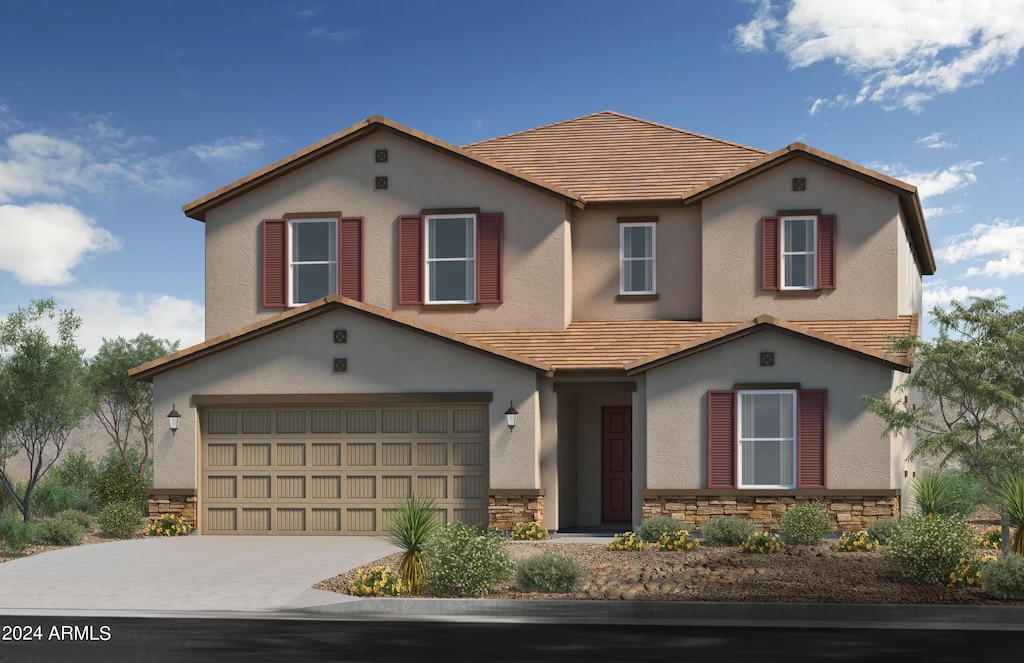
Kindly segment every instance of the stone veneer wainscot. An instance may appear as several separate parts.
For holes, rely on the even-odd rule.
[[[149,501],[149,510],[148,523],[152,523],[169,514],[174,514],[179,516],[194,529],[197,527],[197,498],[195,489],[150,489],[148,493]]]
[[[544,489],[494,489],[489,491],[489,520],[488,529],[498,531],[511,531],[515,525],[522,523],[536,522],[543,526],[544,522],[543,506],[544,502]]]

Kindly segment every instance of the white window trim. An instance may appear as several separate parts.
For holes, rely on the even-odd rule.
[[[780,235],[779,240],[780,260],[780,289],[785,290],[817,290],[820,277],[818,273],[818,216],[813,215],[805,216],[785,216],[780,218],[779,229]],[[814,278],[813,282],[804,286],[787,286],[786,259],[787,255],[813,256]],[[812,250],[806,251],[785,251],[785,245],[786,230],[788,221],[800,221],[807,220],[812,221],[813,233],[811,244]]]
[[[656,271],[656,223],[638,222],[636,223],[620,223],[619,261],[620,269],[620,295],[648,295],[657,294]],[[651,256],[642,258],[627,258],[624,254],[624,244],[626,229],[631,227],[643,227],[650,228],[651,234]],[[651,265],[651,290],[625,290],[627,270],[626,266],[626,262],[649,261]]]
[[[338,294],[338,269],[340,269],[338,251],[339,218],[330,217],[316,218],[288,219],[286,238],[287,242],[285,249],[287,261],[287,302],[289,307],[296,307],[305,305],[310,302],[294,302],[294,296],[295,274],[293,269],[295,265],[312,265],[319,264],[334,265],[336,278],[329,285],[328,294]],[[293,230],[298,225],[308,223],[323,223],[328,221],[333,227],[333,237],[335,256],[335,260],[319,261],[293,261],[292,256],[292,248],[294,244]]]
[[[463,214],[446,214],[424,215],[423,238],[423,256],[424,260],[423,273],[423,303],[428,304],[476,304],[476,284],[477,236],[478,215],[473,213]],[[472,255],[466,258],[429,258],[430,245],[430,221],[436,219],[446,219],[444,218],[461,219],[471,219],[468,246],[472,248]],[[472,269],[474,274],[474,285],[473,292],[467,293],[471,297],[461,300],[434,300],[430,298],[430,272],[431,264],[440,262],[468,262],[467,269]]]
[[[797,408],[799,397],[797,390],[785,389],[766,390],[741,390],[737,392],[736,405],[737,464],[735,469],[736,473],[736,487],[741,488],[772,489],[795,489],[797,484],[797,445],[798,431]],[[744,441],[786,441],[786,438],[744,438],[742,424],[743,394],[791,394],[793,398],[793,409],[792,413],[793,433],[792,439],[793,475],[794,483],[789,485],[770,485],[748,484],[743,483],[742,476]]]

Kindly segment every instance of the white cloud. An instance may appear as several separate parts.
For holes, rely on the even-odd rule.
[[[943,216],[951,214],[957,214],[963,211],[963,205],[954,205],[949,207],[928,207],[924,208],[925,217],[930,220]]]
[[[946,194],[977,182],[977,178],[973,171],[984,163],[979,161],[964,161],[945,168],[931,171],[911,171],[899,164],[892,165],[874,164],[873,168],[917,187],[919,195],[923,199]]]
[[[71,308],[83,321],[76,337],[79,346],[85,348],[87,357],[94,355],[101,346],[103,338],[125,337],[132,338],[143,332],[172,341],[180,341],[180,347],[184,348],[202,342],[205,334],[204,309],[202,304],[162,294],[146,293],[129,294],[103,289],[78,289],[59,291],[56,296],[62,308]]]
[[[204,162],[239,162],[247,160],[258,153],[266,147],[266,143],[262,139],[239,137],[230,137],[217,140],[210,144],[191,146],[187,150]]]
[[[962,285],[947,285],[943,280],[936,280],[924,285],[922,296],[923,310],[929,311],[936,306],[947,307],[953,301],[964,302],[970,296],[989,298],[1005,294],[1003,290],[997,287],[991,288],[972,288]]]
[[[986,76],[1013,64],[1024,45],[1024,0],[860,0],[851,3],[832,0],[794,0],[777,8],[768,0],[759,0],[753,20],[735,27],[735,44],[740,50],[766,52],[770,41],[788,59],[791,69],[803,68],[821,62],[832,62],[859,81],[860,89],[852,102],[837,102],[842,105],[873,101],[889,108],[900,106],[917,111],[934,96],[982,82]],[[775,18],[775,10],[783,15],[781,20]],[[821,107],[818,99],[812,109]]]
[[[938,132],[929,135],[917,138],[915,142],[924,147],[930,149],[937,149],[952,148],[957,146],[956,144],[943,140],[944,132]]]
[[[14,274],[21,283],[27,285],[61,285],[74,281],[70,271],[89,253],[100,253],[120,248],[119,241],[105,229],[97,227],[93,221],[71,206],[46,203],[37,203],[25,206],[11,205],[0,205],[0,268]]]
[[[323,27],[313,28],[302,34],[304,39],[312,42],[321,43],[326,43],[331,42],[338,43],[345,42],[359,35],[362,30],[350,28],[343,28],[339,30],[333,30]]]
[[[970,232],[950,238],[936,254],[939,259],[952,264],[987,256],[993,256],[982,267],[973,266],[967,269],[965,276],[969,277],[978,276],[1004,278],[1024,274],[1024,227],[1019,220],[997,220],[990,224],[975,224]]]

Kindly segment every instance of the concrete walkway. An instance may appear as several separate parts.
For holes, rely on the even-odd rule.
[[[380,539],[368,537],[240,537],[191,536],[121,541],[74,547],[35,555],[0,564],[0,614],[89,614],[131,612],[208,612],[231,611],[260,612],[284,611],[354,600],[346,595],[309,589],[314,583],[396,552],[397,548]]]

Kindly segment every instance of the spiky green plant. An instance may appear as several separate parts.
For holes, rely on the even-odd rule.
[[[1016,528],[1010,540],[1009,549],[1018,554],[1024,555],[1024,476],[1012,475],[1003,479],[994,490],[993,500],[998,507],[1007,517],[1011,526]]]
[[[399,567],[399,574],[406,593],[413,595],[422,595],[425,585],[425,573],[422,555],[426,541],[439,530],[439,526],[435,513],[435,503],[428,498],[419,499],[412,496],[399,503],[391,522],[389,541],[403,550],[404,554]]]
[[[951,486],[941,472],[923,472],[912,482],[911,491],[918,508],[922,514],[933,518],[938,516],[949,515],[955,506],[956,499]]]

